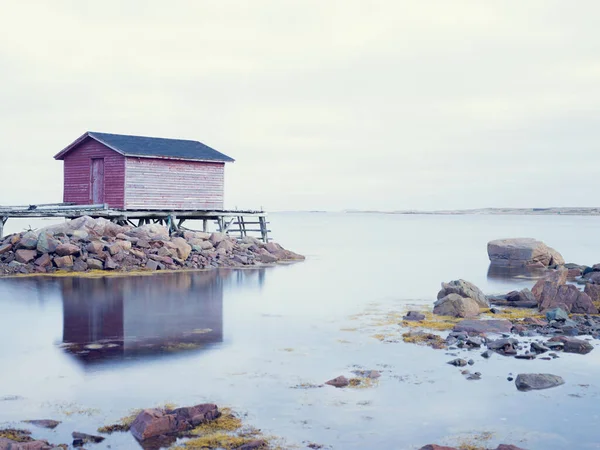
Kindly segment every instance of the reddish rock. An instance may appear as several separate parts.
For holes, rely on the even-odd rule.
[[[41,256],[35,260],[35,265],[42,267],[47,267],[52,265],[52,257],[48,254],[46,253]]]
[[[0,438],[0,450],[50,450],[56,448],[48,443],[49,442],[38,440],[34,440],[26,442],[19,442],[15,441],[5,438]]]
[[[339,388],[348,386],[349,382],[349,381],[346,377],[342,376],[339,376],[335,378],[330,380],[325,383],[326,384]]]
[[[262,254],[258,255],[258,260],[263,263],[273,263],[279,260],[278,259],[276,256],[275,256],[269,253],[265,254]]]
[[[93,241],[88,244],[87,243],[86,250],[90,253],[97,254],[101,254],[103,253],[104,243],[103,243],[99,241]]]
[[[582,275],[582,269],[578,268],[570,268],[572,269],[568,269],[567,276],[567,278],[571,279],[576,278]]]
[[[127,251],[132,248],[132,244],[130,241],[126,241],[120,240],[121,241],[117,241],[110,246],[109,249],[110,254],[114,256],[118,253],[125,251]]]
[[[600,301],[600,285],[596,284],[588,283],[586,283],[584,290],[585,293],[590,297],[593,302],[597,302]]]
[[[61,244],[56,248],[56,252],[54,252],[60,256],[66,256],[79,254],[80,250],[80,249],[77,245],[66,243],[68,244]]]
[[[523,321],[524,323],[537,326],[544,326],[548,324],[548,322],[542,319],[529,317],[526,317]]]
[[[7,244],[1,245],[0,246],[0,255],[1,255],[8,252],[12,249],[12,244],[8,243]]]
[[[177,426],[177,421],[175,415],[169,415],[158,409],[146,409],[139,413],[135,420],[132,422],[130,430],[133,436],[138,440],[142,441],[152,437],[164,434],[174,433],[178,431]]]
[[[184,261],[188,258],[193,248],[186,242],[186,240],[180,237],[174,237],[171,241],[175,246],[177,254],[180,259]]]
[[[53,259],[55,265],[59,268],[69,268],[73,266],[73,257],[69,255],[70,256],[58,256]]]
[[[20,249],[15,252],[16,261],[17,261],[23,264],[26,264],[35,259],[37,255],[37,250],[30,250]]]
[[[216,404],[201,404],[191,407],[185,407],[176,409],[167,413],[173,414],[177,417],[178,427],[181,431],[198,426],[198,425],[210,422],[220,417],[221,415]]]
[[[555,308],[560,308],[569,313],[581,313],[598,314],[598,310],[593,303],[591,299],[586,293],[582,292],[574,285],[557,285],[551,282],[545,282],[542,291],[538,300],[539,304],[539,310],[543,312]]]

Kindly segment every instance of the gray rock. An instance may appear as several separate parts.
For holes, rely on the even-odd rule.
[[[468,364],[466,360],[458,358],[448,362],[447,364],[453,365],[457,367],[462,367],[467,365]]]
[[[546,313],[546,319],[549,321],[555,320],[560,321],[565,321],[569,319],[567,312],[560,308],[553,308],[555,309],[548,310]]]
[[[471,298],[477,303],[479,307],[484,308],[489,307],[489,303],[484,293],[475,285],[465,280],[460,279],[451,281],[448,283],[442,283],[442,289],[438,292],[437,299],[439,300],[451,294],[457,294],[462,297]]]
[[[565,383],[562,377],[553,374],[527,373],[525,374],[520,374],[516,377],[515,384],[518,390],[523,391],[546,389],[556,387]]]
[[[490,241],[487,246],[488,254],[491,264],[507,267],[520,267],[540,265],[546,267],[554,265],[563,265],[565,262],[560,253],[540,241],[530,238],[516,238],[512,239],[503,239]]]
[[[470,298],[464,297],[454,293],[451,293],[435,302],[433,312],[434,314],[448,316],[465,318],[466,317],[476,317],[480,312],[480,308],[476,301]]]
[[[549,351],[550,349],[547,347],[543,345],[536,342],[532,342],[530,345],[531,350],[536,353],[544,353]]]
[[[403,318],[403,320],[410,321],[422,321],[425,319],[425,315],[417,311],[408,311],[408,312]]]
[[[339,376],[326,382],[324,383],[338,388],[339,388],[348,386],[349,382],[349,381],[346,377],[342,376]]]
[[[551,342],[563,342],[563,350],[565,353],[569,353],[586,354],[592,351],[594,347],[590,342],[572,337],[562,336],[556,336],[549,341],[548,344]]]
[[[467,319],[457,323],[453,329],[456,332],[479,333],[510,333],[513,324],[510,321],[502,319],[484,320],[471,320]]]

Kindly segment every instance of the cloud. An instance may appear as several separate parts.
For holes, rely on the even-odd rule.
[[[50,157],[86,130],[198,139],[236,158],[226,171],[226,196],[229,206],[250,207],[259,203],[270,209],[385,209],[502,206],[589,205],[589,199],[580,193],[594,188],[592,168],[600,163],[598,121],[600,68],[594,43],[599,39],[595,22],[600,4],[582,0],[576,9],[562,2],[389,1],[260,1],[254,2],[134,1],[125,3],[111,0],[101,4],[85,1],[1,2],[0,35],[0,151],[4,177],[17,188],[4,192],[0,204],[61,200],[61,164]]]

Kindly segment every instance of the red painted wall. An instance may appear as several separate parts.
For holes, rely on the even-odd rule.
[[[125,209],[223,209],[224,185],[224,163],[189,161],[128,157],[126,160]]]
[[[89,137],[68,153],[64,159],[64,190],[63,201],[79,204],[91,204],[91,158],[104,158],[104,201],[111,207],[120,209],[124,207],[125,163],[125,157]]]

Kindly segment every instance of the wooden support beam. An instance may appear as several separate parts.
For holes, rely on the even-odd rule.
[[[260,227],[261,237],[264,243],[268,243],[268,231],[266,223],[266,218],[265,216],[261,216],[259,217]]]
[[[0,240],[3,236],[3,232],[4,226],[8,219],[8,216],[0,216]]]
[[[203,232],[208,232],[208,221],[207,219],[203,219]]]

